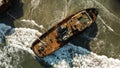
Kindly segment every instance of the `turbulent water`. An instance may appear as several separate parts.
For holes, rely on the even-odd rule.
[[[2,23],[0,23],[0,68],[43,68],[49,67],[50,64],[53,68],[119,68],[120,66],[120,54],[119,50],[120,46],[119,47],[120,41],[120,30],[119,32],[120,20],[119,15],[120,14],[116,15],[115,11],[112,10],[110,6],[111,4],[111,0],[109,1],[104,2],[103,0],[58,0],[51,1],[43,0],[22,0],[23,4],[23,10],[18,10],[20,11],[18,13],[23,12],[22,16],[18,14],[18,16],[21,16],[21,18],[17,19],[16,16],[17,11],[14,15],[10,10],[7,14],[7,19],[6,18],[2,20]],[[52,54],[43,58],[37,58],[33,52],[30,48],[34,40],[38,38],[38,37],[55,23],[63,19],[71,14],[76,12],[82,9],[88,8],[92,8],[90,7],[98,8],[99,12],[99,14],[96,21],[96,26],[94,25],[86,30],[81,36],[83,36],[79,38],[84,40],[77,41],[81,44],[77,44],[79,43],[74,44],[74,41],[70,42]],[[84,48],[89,44],[90,51]],[[13,19],[11,24],[11,20],[8,20],[9,19],[8,18]],[[15,11],[16,7],[15,6],[13,11]],[[20,7],[19,8],[21,9],[21,5],[19,5]],[[3,20],[7,20],[7,21],[8,22],[4,21]],[[77,42],[76,41],[74,38],[75,42]]]

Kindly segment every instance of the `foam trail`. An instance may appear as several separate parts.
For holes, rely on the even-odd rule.
[[[71,4],[72,0],[64,0],[65,4],[65,6],[62,13],[61,17],[59,19],[59,16],[54,19],[53,21],[47,23],[50,23],[50,24],[47,25],[50,25],[51,25],[51,24],[52,23],[58,22],[62,20],[67,17],[68,11]],[[54,25],[53,23],[52,25],[52,27]],[[49,26],[47,27],[51,28]]]
[[[102,22],[110,31],[114,32],[114,31],[111,27],[107,25],[103,19],[102,19],[100,15],[98,15],[98,17]]]
[[[31,6],[32,10],[36,9],[40,3],[42,1],[40,0],[31,0]]]
[[[63,19],[67,16],[69,7],[70,7],[71,3],[72,0],[66,1],[68,0],[65,0],[66,5],[65,6],[64,11],[62,16],[62,20]]]
[[[43,25],[39,25],[33,20],[29,20],[23,19],[20,21],[26,25],[27,26],[31,26],[29,27],[35,26],[41,29],[41,30],[45,29]]]
[[[32,15],[34,11],[39,5],[41,1],[42,0],[31,0],[30,8],[28,12],[28,19],[32,19]]]

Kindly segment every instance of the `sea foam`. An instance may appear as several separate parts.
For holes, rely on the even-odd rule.
[[[103,56],[98,55],[83,48],[78,46],[76,46],[70,43],[68,43],[68,44],[64,46],[55,52],[50,55],[43,58],[42,57],[43,62],[47,62],[48,64],[53,66],[55,68],[62,68],[60,67],[65,68],[96,68],[94,67],[101,68],[119,68],[120,66],[120,61],[119,59],[109,58],[108,57],[103,55]],[[0,28],[1,34],[1,36],[5,37],[6,42],[6,46],[2,47],[1,46],[0,55],[0,64],[2,67],[11,68],[17,68],[18,64],[23,60],[20,60],[21,57],[17,54],[16,54],[13,52],[25,51],[31,54],[31,56],[33,55],[35,56],[33,51],[30,48],[35,39],[37,39],[39,34],[39,36],[43,33],[41,33],[36,30],[28,28],[18,28],[12,29],[9,26],[5,25],[4,26],[2,29],[2,27]],[[15,31],[10,35],[5,36],[7,35],[5,34],[8,29],[10,29],[12,30],[11,31]],[[16,58],[17,59],[12,60],[14,59],[12,58]],[[23,66],[18,66],[21,67]],[[0,39],[2,39],[1,37]],[[12,62],[13,60],[14,62]],[[3,29],[4,28],[4,31]]]

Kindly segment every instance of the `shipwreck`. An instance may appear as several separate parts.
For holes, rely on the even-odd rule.
[[[68,43],[70,38],[75,35],[82,31],[88,27],[93,23],[95,22],[98,12],[96,8],[87,8],[89,9],[84,9],[71,15],[72,16],[69,16],[56,24],[51,28],[40,36],[39,38],[34,41],[31,48],[36,55],[41,58],[50,54],[54,52],[63,46]]]

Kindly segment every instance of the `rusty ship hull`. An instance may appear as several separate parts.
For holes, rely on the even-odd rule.
[[[50,54],[57,50],[66,44],[71,37],[77,34],[82,31],[88,27],[94,22],[95,22],[98,12],[95,8],[90,8],[82,10],[78,12],[77,12],[74,14],[64,19],[60,22],[59,22],[56,24],[42,35],[36,40],[33,43],[31,48],[36,55],[41,58]]]

